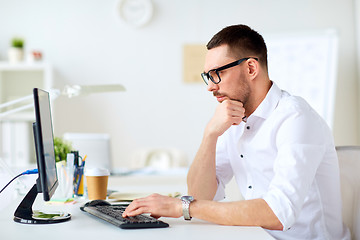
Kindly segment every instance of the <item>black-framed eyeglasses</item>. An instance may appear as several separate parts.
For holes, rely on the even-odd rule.
[[[215,84],[217,84],[221,82],[221,80],[219,72],[232,67],[236,66],[249,59],[252,58],[258,61],[258,58],[252,57],[246,57],[230,63],[218,68],[210,70],[206,73],[205,72],[201,73],[201,76],[205,83],[208,85],[209,80],[210,80]]]

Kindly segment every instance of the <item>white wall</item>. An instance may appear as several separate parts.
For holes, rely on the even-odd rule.
[[[332,28],[336,29],[339,35],[339,63],[334,125],[335,142],[339,145],[358,144],[358,84],[357,77],[354,0],[256,0],[252,1],[232,0],[215,1],[203,0],[153,0],[155,10],[153,20],[145,27],[137,29],[120,22],[114,14],[115,0],[51,0],[0,0],[0,60],[5,60],[10,38],[17,34],[25,37],[27,50],[40,49],[44,52],[46,60],[52,63],[55,69],[54,78],[55,86],[60,88],[67,84],[93,84],[120,83],[126,86],[128,92],[122,93],[99,94],[70,100],[62,98],[55,102],[54,126],[56,135],[61,135],[65,132],[101,132],[110,133],[112,138],[112,151],[116,166],[128,167],[132,155],[137,149],[145,147],[175,147],[185,151],[191,160],[194,156],[201,140],[203,128],[213,113],[216,102],[203,84],[183,84],[182,79],[182,44],[187,43],[205,43],[220,29],[230,24],[244,23],[265,34],[327,29]]]

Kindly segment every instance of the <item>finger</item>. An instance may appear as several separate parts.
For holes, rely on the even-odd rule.
[[[243,103],[235,101],[234,100],[231,104],[231,107],[234,109],[241,110],[239,109],[244,109]]]
[[[235,105],[243,107],[243,103],[241,101],[234,99],[229,99],[230,102]]]
[[[127,216],[128,214],[145,205],[143,202],[145,201],[139,199],[135,199],[125,210],[123,214],[123,217]]]
[[[145,213],[149,213],[149,210],[145,207],[142,207],[138,208],[128,213],[127,216],[131,217],[134,216]]]
[[[130,212],[134,210],[134,209],[130,207],[130,204],[125,210],[122,215],[122,217],[127,217]]]
[[[232,117],[238,117],[243,118],[244,114],[245,114],[245,110],[241,109],[239,110],[234,110],[230,113]]]
[[[126,209],[122,215],[124,217],[129,217],[134,216],[145,213],[149,213],[149,209],[145,206],[139,206],[141,207],[137,207],[132,209]]]
[[[150,214],[150,216],[157,219],[161,217],[161,216],[153,214]]]
[[[232,108],[236,111],[245,111],[245,107],[244,109],[243,103],[239,102],[235,102],[232,104]]]
[[[224,103],[223,106],[224,106],[228,109],[230,110],[241,111],[239,110],[244,109],[243,105],[244,104],[238,101],[231,100],[227,100],[222,103]]]
[[[243,121],[243,117],[235,117],[234,116],[232,125],[238,125]]]
[[[245,114],[245,110],[244,108],[240,108],[236,107],[237,108],[234,108],[230,110],[229,110],[228,114],[232,117],[240,117],[242,118]]]

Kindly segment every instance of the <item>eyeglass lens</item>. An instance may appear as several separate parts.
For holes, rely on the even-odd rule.
[[[212,71],[211,71],[208,73],[211,79],[214,83],[219,83],[221,81],[220,78],[220,77],[216,70]]]
[[[211,81],[216,84],[220,82],[221,81],[218,73],[214,70],[213,70],[206,73],[202,73],[201,75],[205,83],[208,85],[208,82]]]

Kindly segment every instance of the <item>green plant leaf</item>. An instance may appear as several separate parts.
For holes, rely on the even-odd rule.
[[[24,46],[24,39],[20,38],[13,38],[11,41],[11,46],[17,48],[23,48]]]
[[[55,137],[54,140],[54,144],[55,156],[56,162],[60,162],[60,161],[64,160],[66,161],[67,154],[69,153],[73,150],[71,142],[66,141],[59,137]]]

